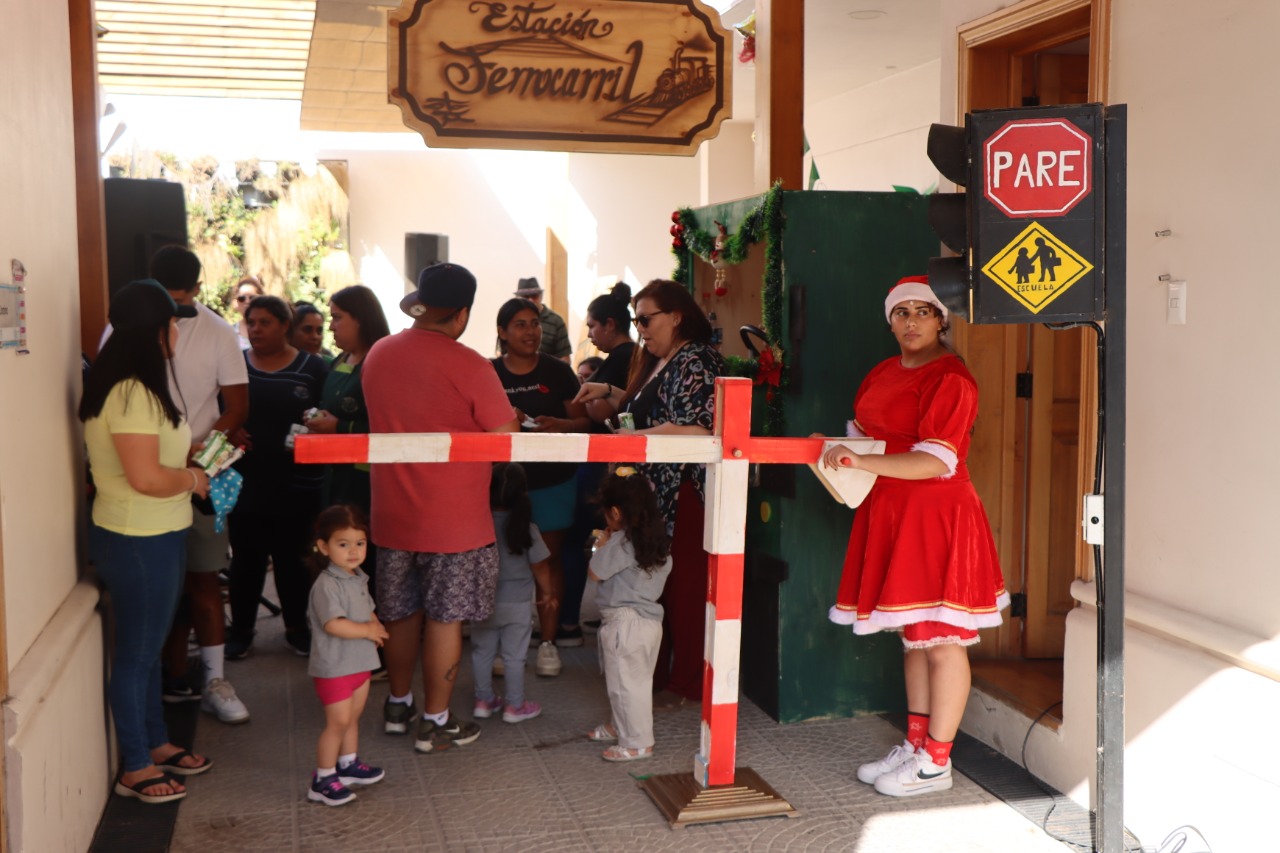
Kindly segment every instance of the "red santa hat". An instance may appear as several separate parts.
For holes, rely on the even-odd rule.
[[[890,291],[885,300],[885,311],[886,321],[890,321],[891,314],[894,307],[906,301],[919,301],[929,303],[937,308],[944,322],[948,319],[949,312],[934,293],[929,285],[927,276],[908,276],[899,280]]]

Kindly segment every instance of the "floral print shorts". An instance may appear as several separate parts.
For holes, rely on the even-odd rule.
[[[380,548],[377,553],[378,613],[383,622],[397,621],[423,611],[428,619],[444,623],[466,620],[478,621],[487,618],[494,609],[498,571],[498,551],[495,543],[482,548],[459,553],[423,553]]]

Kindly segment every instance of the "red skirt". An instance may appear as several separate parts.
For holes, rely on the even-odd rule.
[[[988,519],[971,481],[951,479],[911,481],[881,477],[855,514],[836,603],[828,614],[833,622],[852,626],[855,634],[867,634],[924,621],[941,622],[969,630],[1001,625],[1000,611],[1009,604]]]

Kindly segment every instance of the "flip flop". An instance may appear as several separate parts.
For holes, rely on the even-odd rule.
[[[610,730],[607,724],[602,723],[598,725],[593,729],[586,733],[586,738],[591,741],[596,742],[613,742],[617,740],[617,735]]]
[[[602,754],[602,758],[607,761],[614,762],[622,762],[638,760],[652,757],[653,753],[652,747],[644,748],[628,748],[615,745],[606,749]]]
[[[179,763],[185,758],[194,758],[193,753],[185,749],[175,753],[162,762],[155,762],[158,768],[170,774],[182,776],[192,776],[202,774],[212,768],[212,760],[206,756],[200,764],[193,766],[185,766]]]
[[[183,791],[164,794],[148,794],[143,792],[147,789],[160,784],[181,784],[181,781],[167,773],[140,781],[131,786],[118,779],[115,784],[114,791],[117,795],[137,799],[143,803],[150,804],[161,804],[185,798],[187,791]]]

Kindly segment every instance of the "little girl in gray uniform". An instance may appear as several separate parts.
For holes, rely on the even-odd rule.
[[[536,585],[539,592],[538,605],[554,602],[548,549],[532,519],[532,511],[524,468],[518,463],[499,463],[494,465],[491,478],[490,501],[498,547],[499,567],[495,606],[490,617],[471,625],[472,658],[475,687],[474,718],[485,719],[501,711],[504,722],[516,723],[536,717],[541,713],[541,706],[525,697],[523,672],[531,635],[530,604]],[[492,683],[493,661],[500,651],[503,660],[506,697],[496,696]]]
[[[612,710],[612,722],[598,725],[586,735],[592,741],[618,741],[601,754],[606,761],[632,761],[653,755],[652,682],[662,631],[662,606],[657,603],[671,569],[670,543],[651,483],[628,467],[619,467],[602,482],[600,500],[607,527],[598,539],[587,576],[599,584],[597,595],[602,621],[598,636],[598,648]]]

